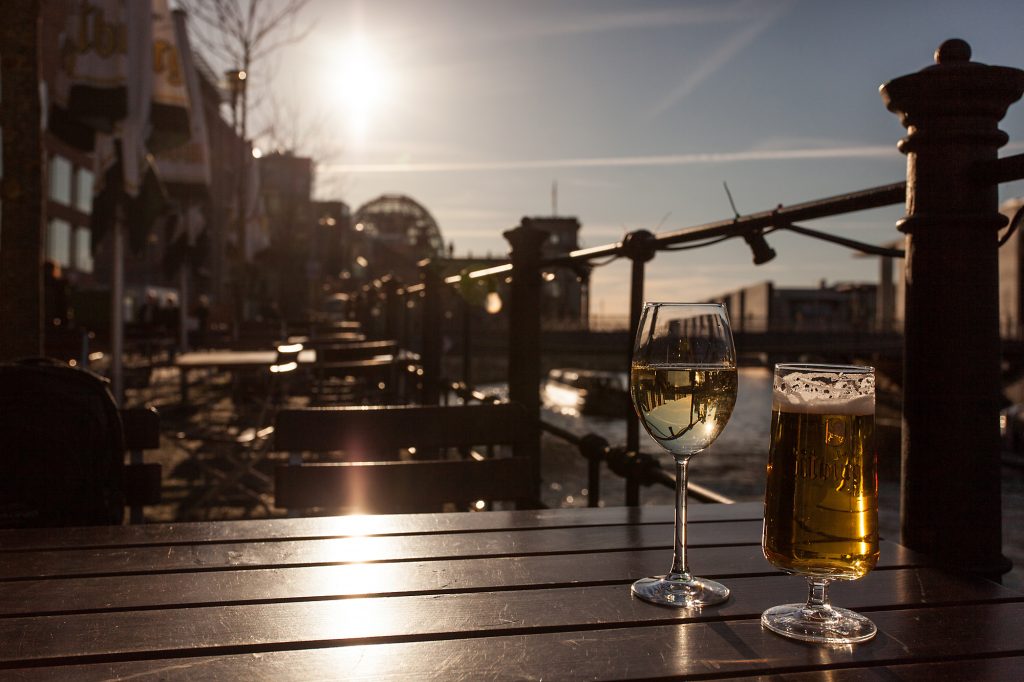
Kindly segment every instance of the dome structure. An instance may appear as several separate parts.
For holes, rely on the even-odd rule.
[[[428,211],[420,204],[408,196],[397,194],[385,194],[366,203],[357,210],[352,221],[355,230],[395,251],[406,254],[415,259],[444,257],[444,243],[437,223]]]

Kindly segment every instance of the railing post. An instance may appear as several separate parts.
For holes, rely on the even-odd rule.
[[[508,353],[509,397],[511,401],[520,403],[527,410],[527,422],[532,434],[524,440],[534,452],[525,453],[534,459],[534,478],[538,499],[540,492],[540,399],[541,369],[540,320],[542,279],[540,270],[541,248],[549,233],[534,226],[532,220],[524,217],[520,226],[504,233],[511,246],[512,280],[509,293],[509,345]]]
[[[401,287],[393,276],[382,277],[382,285],[385,298],[385,337],[397,341],[401,339],[401,332],[404,302],[400,292]]]
[[[424,295],[422,317],[422,348],[421,359],[423,372],[422,381],[422,403],[426,405],[438,405],[440,400],[440,386],[443,351],[441,289],[443,283],[433,264],[428,258],[419,263],[421,278],[424,285]]]
[[[964,40],[948,40],[935,52],[936,65],[886,83],[880,91],[888,109],[899,115],[909,134],[898,145],[907,156],[906,215],[897,225],[906,235],[905,316],[901,504],[902,543],[930,555],[943,565],[998,578],[1010,565],[1001,552],[1001,483],[998,415],[1001,397],[997,230],[1007,222],[998,212],[998,187],[972,180],[972,167],[994,160],[1008,136],[997,127],[1008,106],[1024,92],[1024,71],[970,62],[970,47]]]
[[[644,302],[645,263],[653,259],[656,252],[654,235],[646,230],[637,230],[626,235],[621,248],[623,254],[631,260],[630,317],[630,323],[626,355],[626,368],[631,367],[633,339],[639,325]],[[639,418],[631,408],[625,417],[627,426],[626,447],[629,452],[639,452]],[[639,506],[639,483],[636,477],[630,476],[626,478],[626,505],[631,506]]]
[[[461,328],[462,334],[461,346],[462,380],[468,388],[473,388],[472,363],[472,326],[474,309],[470,302],[464,297],[459,297],[460,305]]]

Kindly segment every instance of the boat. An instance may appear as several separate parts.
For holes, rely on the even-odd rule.
[[[627,375],[622,372],[582,369],[563,368],[552,369],[548,372],[544,387],[545,402],[556,409],[587,415],[613,417],[624,417],[631,409]]]

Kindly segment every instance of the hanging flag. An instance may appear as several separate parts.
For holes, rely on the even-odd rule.
[[[130,37],[127,14],[133,3],[126,4],[124,0],[81,0],[67,14],[64,31],[60,40],[60,53],[52,90],[52,103],[48,118],[48,129],[61,140],[83,151],[92,150],[96,131],[112,133],[116,123],[128,115],[130,81],[128,75],[129,63],[128,44]]]
[[[148,150],[154,153],[181,146],[190,139],[190,99],[175,20],[169,9],[167,0],[152,0],[152,97],[150,113],[150,126],[146,143]]]
[[[171,276],[187,263],[193,267],[201,266],[202,252],[200,247],[204,245],[204,238],[207,221],[202,205],[197,203],[185,203],[166,224],[166,246],[163,264],[165,275]]]
[[[182,10],[175,10],[172,14],[181,77],[186,85],[189,110],[189,138],[185,144],[169,149],[158,151],[156,155],[158,172],[162,180],[169,185],[196,185],[208,187],[211,182],[209,142],[199,77],[187,32],[187,15]]]
[[[126,31],[126,80],[128,84],[126,116],[115,123],[110,134],[97,133],[95,140],[94,196],[91,220],[94,248],[109,231],[118,217],[116,208],[121,205],[130,248],[135,252],[141,251],[157,218],[166,214],[169,206],[166,194],[157,176],[154,161],[145,144],[150,130],[149,117],[152,97],[153,71],[153,22],[150,0],[123,0]]]
[[[254,256],[270,246],[269,224],[266,218],[265,208],[260,189],[260,176],[258,159],[254,158],[250,151],[245,155],[246,167],[246,184],[245,195],[246,199],[245,220],[246,239],[245,244],[245,261],[254,262]]]

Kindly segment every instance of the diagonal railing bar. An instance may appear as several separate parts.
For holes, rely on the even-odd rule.
[[[800,226],[791,223],[776,225],[777,229],[783,229],[807,236],[849,247],[867,254],[889,257],[904,258],[906,250],[872,245]]]
[[[720,237],[741,236],[750,232],[776,226],[781,227],[792,222],[822,218],[903,203],[905,199],[906,182],[899,182],[850,193],[787,206],[781,205],[774,209],[709,223],[655,236],[652,244],[655,249],[660,250],[674,245]],[[585,260],[623,255],[625,240],[616,243],[574,251],[565,256],[543,260],[543,266],[566,265],[581,259]]]
[[[979,162],[972,169],[972,174],[974,181],[982,185],[994,185],[1024,179],[1024,153],[1000,158],[992,161]]]
[[[787,206],[780,205],[774,209],[690,227],[655,236],[652,245],[658,251],[674,245],[722,237],[739,237],[751,232],[768,228],[790,229],[795,232],[843,245],[868,253],[902,258],[902,251],[866,244],[834,235],[793,225],[794,222],[818,219],[898,204],[905,201],[906,182],[902,181]],[[997,184],[1024,179],[1024,154],[1017,154],[986,162],[978,163],[972,174],[978,183],[985,184]],[[624,241],[576,250],[564,256],[542,259],[541,266],[565,266],[602,258],[624,256]],[[445,284],[456,284],[464,278],[477,279],[511,272],[511,263],[496,266],[446,278]]]

